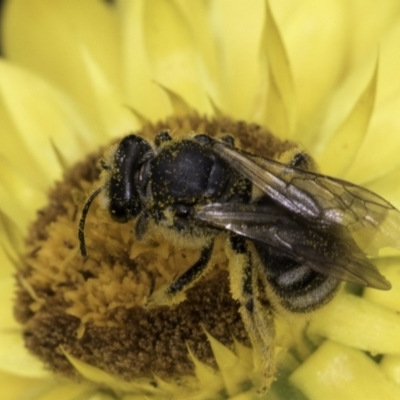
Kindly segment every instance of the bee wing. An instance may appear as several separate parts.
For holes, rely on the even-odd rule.
[[[369,254],[376,254],[380,248],[388,246],[400,249],[400,212],[388,202],[378,195],[364,188],[342,180],[311,172],[289,167],[276,161],[255,156],[236,149],[224,142],[214,141],[213,146],[216,153],[231,165],[235,169],[251,181],[274,201],[287,210],[319,226],[336,225],[346,228],[360,247]]]
[[[382,276],[371,262],[359,248],[345,229],[338,227],[330,227],[325,230],[316,229],[300,220],[290,216],[274,205],[225,203],[219,204],[214,203],[203,206],[197,207],[194,213],[194,219],[213,227],[229,231],[255,242],[269,246],[286,255],[300,264],[323,274],[360,285],[386,290],[391,288],[390,283]]]

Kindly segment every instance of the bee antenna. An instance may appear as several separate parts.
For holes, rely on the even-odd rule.
[[[78,237],[80,249],[80,254],[81,252],[82,257],[87,257],[87,251],[85,241],[85,237],[84,233],[86,218],[90,207],[93,201],[97,196],[103,189],[103,187],[101,187],[97,189],[89,196],[82,210],[81,217],[79,222],[78,233]]]

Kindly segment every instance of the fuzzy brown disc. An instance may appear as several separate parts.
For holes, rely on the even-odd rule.
[[[83,259],[79,253],[77,227],[83,204],[98,180],[100,171],[98,161],[106,149],[101,149],[67,171],[62,182],[58,182],[50,192],[48,205],[38,212],[36,221],[31,225],[26,243],[26,253],[17,274],[18,289],[15,305],[15,315],[24,328],[25,345],[53,370],[64,375],[73,376],[77,373],[64,355],[62,349],[81,360],[127,380],[139,377],[152,377],[154,373],[162,378],[193,374],[193,365],[188,355],[187,345],[199,359],[214,367],[215,361],[205,335],[204,329],[228,347],[232,346],[233,336],[245,344],[250,344],[238,311],[238,305],[230,295],[223,234],[217,241],[212,260],[213,271],[186,293],[188,298],[176,306],[147,309],[142,305],[150,292],[173,279],[198,259],[200,249],[196,251],[177,248],[167,242],[144,244],[137,242],[132,233],[132,224],[116,224],[98,202],[94,201],[88,215],[85,232],[87,239],[89,258]],[[172,136],[197,132],[211,135],[230,134],[242,148],[272,158],[293,147],[292,143],[279,141],[266,130],[257,125],[223,119],[209,119],[193,116],[186,118],[171,118],[166,121],[147,125],[137,134],[151,141],[159,131],[168,129]]]

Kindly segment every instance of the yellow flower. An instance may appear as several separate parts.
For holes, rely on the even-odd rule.
[[[321,171],[367,187],[400,207],[399,173],[400,121],[400,87],[398,49],[400,44],[399,1],[278,0],[232,1],[99,1],[8,0],[5,7],[2,30],[5,59],[0,60],[0,127],[3,137],[0,160],[0,191],[1,241],[0,300],[3,305],[0,320],[0,371],[3,398],[8,399],[50,400],[55,399],[134,399],[161,398],[182,399],[255,398],[259,376],[252,372],[252,352],[237,341],[230,349],[208,335],[218,370],[214,371],[188,349],[188,356],[194,364],[195,376],[182,376],[179,382],[160,378],[125,381],[73,355],[64,346],[57,346],[57,359],[85,377],[79,382],[51,373],[23,347],[30,337],[13,318],[14,274],[23,253],[28,224],[35,219],[35,212],[47,203],[47,192],[62,175],[85,156],[125,134],[173,116],[184,122],[193,111],[209,118],[226,116],[235,121],[243,120],[264,126],[280,138],[300,142],[316,159]],[[266,399],[400,398],[400,316],[400,266],[397,252],[385,249],[376,260],[379,270],[392,282],[393,290],[386,292],[366,288],[363,293],[350,285],[312,319],[306,330],[291,336],[285,323],[294,329],[298,321],[278,321],[278,336],[282,347],[277,357],[278,377]],[[30,301],[30,312],[34,313],[42,307],[43,299],[19,273],[19,282]],[[77,306],[68,310],[76,319],[79,314]],[[76,333],[83,336],[84,323]],[[25,311],[17,308],[16,316]]]

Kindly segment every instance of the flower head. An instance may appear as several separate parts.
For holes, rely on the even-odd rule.
[[[209,274],[174,305],[152,310],[144,307],[146,299],[197,260],[199,249],[180,248],[164,238],[143,244],[136,241],[130,226],[113,223],[96,201],[89,210],[85,232],[90,256],[86,261],[79,254],[77,223],[86,197],[100,182],[98,161],[119,138],[136,131],[150,141],[159,130],[168,129],[175,135],[203,132],[209,134],[230,133],[252,152],[282,160],[300,142],[316,160],[321,172],[364,185],[399,206],[398,117],[399,88],[397,50],[400,40],[399,8],[397,1],[371,2],[321,0],[298,3],[257,0],[250,8],[246,2],[122,1],[114,3],[99,1],[8,0],[3,17],[4,59],[0,61],[0,125],[5,139],[0,155],[2,247],[1,291],[7,312],[0,317],[0,374],[9,380],[9,399],[17,398],[23,389],[26,399],[56,398],[65,392],[69,399],[94,398],[254,398],[263,377],[259,367],[254,368],[250,341],[229,288],[224,236],[218,237]],[[392,282],[393,290],[385,292],[348,285],[310,321],[286,315],[273,315],[276,326],[276,379],[268,396],[279,398],[311,398],[385,396],[399,398],[400,343],[396,334],[400,328],[399,267],[398,253],[385,249],[375,261],[381,272]],[[16,322],[11,312],[11,297],[15,299]],[[17,276],[18,287],[15,291],[11,273]],[[23,344],[40,359],[24,351]]]

